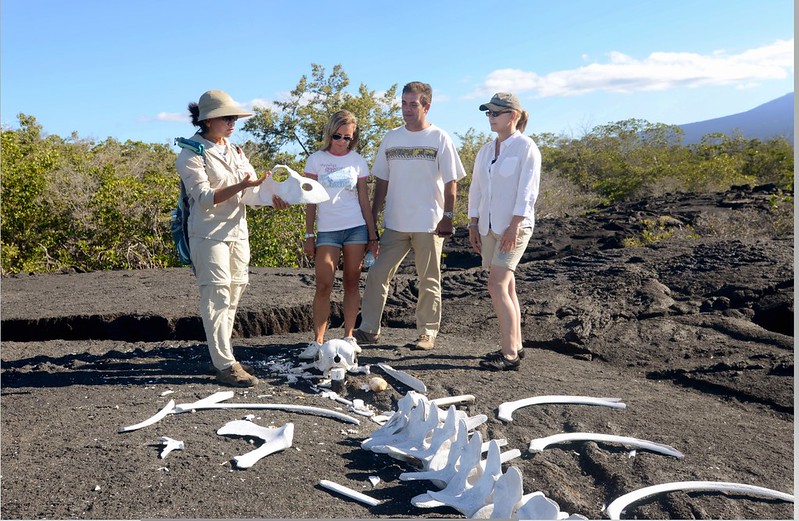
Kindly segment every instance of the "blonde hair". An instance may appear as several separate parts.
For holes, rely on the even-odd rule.
[[[529,113],[525,110],[518,111],[517,109],[513,111],[520,115],[516,124],[516,128],[520,133],[524,133],[527,124],[529,119]]]
[[[331,138],[341,126],[349,124],[354,124],[355,128],[352,139],[348,144],[348,149],[353,151],[359,140],[359,129],[357,119],[354,114],[346,110],[341,110],[331,115],[324,128],[321,150],[328,150],[331,145]]]

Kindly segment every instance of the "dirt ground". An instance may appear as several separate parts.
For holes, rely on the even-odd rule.
[[[442,329],[434,351],[414,351],[405,345],[414,339],[415,278],[406,268],[393,284],[379,344],[365,347],[358,362],[386,378],[390,387],[380,394],[362,390],[370,375],[349,375],[342,397],[362,399],[376,411],[391,413],[409,388],[381,372],[375,364],[382,361],[425,382],[429,399],[470,394],[475,402],[458,407],[472,416],[484,413],[489,419],[477,428],[484,440],[505,439],[523,455],[503,465],[520,469],[525,493],[541,491],[559,504],[561,511],[598,519],[607,518],[604,507],[619,496],[645,486],[676,481],[720,481],[742,483],[794,493],[793,236],[676,240],[641,248],[613,247],[649,214],[696,219],[713,211],[731,211],[729,193],[715,198],[653,201],[645,207],[612,209],[585,220],[541,222],[517,275],[527,356],[518,372],[491,373],[478,368],[479,357],[497,347],[497,322],[485,287],[486,276],[466,249],[462,232],[450,242],[444,264]],[[3,519],[284,518],[462,518],[450,507],[418,509],[409,500],[433,487],[426,481],[401,481],[399,475],[413,467],[360,446],[379,425],[360,415],[358,425],[326,417],[275,410],[212,410],[170,415],[154,425],[126,434],[117,431],[152,416],[170,401],[189,403],[223,389],[208,372],[209,360],[196,310],[197,294],[189,269],[169,269],[128,272],[28,274],[2,278],[1,508]],[[304,379],[292,384],[275,370],[275,364],[292,363],[310,339],[310,304],[314,291],[312,270],[254,269],[240,310],[233,348],[239,360],[253,365],[262,383],[251,390],[237,390],[230,403],[270,403],[315,406],[347,413],[346,406],[320,396]],[[622,514],[626,519],[794,519],[794,504],[756,496],[716,492],[673,492],[642,500]],[[226,423],[249,414],[257,424],[271,428],[294,423],[293,446],[240,471],[231,459],[253,449],[259,442],[215,434]],[[686,455],[681,459],[603,442],[563,442],[536,454],[528,451],[530,440],[563,432],[589,432],[636,437],[672,446]],[[621,398],[626,409],[570,405],[539,405],[518,410],[510,423],[496,418],[501,403],[540,395],[578,395]],[[336,481],[382,501],[374,508],[329,492],[318,485],[320,480]],[[184,441],[186,448],[159,459],[161,435]],[[340,293],[337,287],[330,338],[340,337]]]

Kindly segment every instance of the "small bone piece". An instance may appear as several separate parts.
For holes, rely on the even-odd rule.
[[[318,484],[327,489],[338,493],[350,498],[371,506],[375,506],[380,505],[381,501],[347,487],[327,480],[320,480]]]
[[[610,519],[619,520],[622,512],[629,505],[646,497],[664,492],[697,490],[731,492],[758,495],[793,503],[795,499],[793,495],[766,488],[745,484],[726,482],[704,481],[683,481],[666,483],[642,488],[621,496],[609,504],[606,508],[606,512]]]
[[[168,454],[174,450],[183,450],[185,447],[183,441],[175,440],[166,436],[162,436],[158,438],[164,446],[159,456],[161,459],[165,458]]]
[[[118,432],[121,433],[134,431],[156,423],[175,410],[175,404],[174,400],[170,400],[167,405],[154,415],[146,420],[130,426],[120,428]]]
[[[530,452],[542,452],[548,445],[566,442],[577,441],[592,441],[623,444],[632,446],[671,456],[680,459],[684,458],[683,454],[674,448],[670,446],[650,441],[630,437],[582,432],[573,432],[554,435],[542,438],[533,439],[530,444],[529,449]]]
[[[533,405],[550,404],[568,404],[591,405],[603,406],[622,409],[626,407],[626,404],[622,403],[620,398],[598,398],[583,396],[555,395],[543,395],[519,400],[511,402],[506,402],[500,405],[498,409],[498,419],[508,422],[512,421],[512,415],[517,409]]]
[[[444,397],[430,400],[431,403],[441,408],[448,407],[453,404],[464,403],[474,403],[475,399],[474,395],[457,395],[459,396]]]
[[[403,371],[397,370],[385,363],[378,363],[377,366],[379,367],[390,376],[403,384],[416,391],[422,393],[426,393],[427,391],[426,385],[418,379]]]

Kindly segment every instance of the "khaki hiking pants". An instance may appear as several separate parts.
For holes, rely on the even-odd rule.
[[[414,251],[419,293],[416,309],[417,331],[419,335],[425,334],[435,338],[440,327],[441,315],[441,272],[440,265],[442,249],[444,239],[430,232],[402,232],[386,229],[381,237],[379,255],[375,263],[369,270],[362,300],[361,321],[359,328],[368,333],[379,334],[381,321],[390,285],[399,266],[411,249]]]
[[[195,237],[190,237],[191,257],[195,270],[200,296],[200,311],[210,356],[214,367],[218,370],[226,369],[236,361],[233,353],[231,340],[236,313],[239,302],[248,282],[248,273],[250,252],[248,240],[220,241]]]

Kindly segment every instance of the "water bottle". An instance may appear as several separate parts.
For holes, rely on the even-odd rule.
[[[375,262],[375,258],[371,251],[368,251],[365,256],[363,260],[363,266],[368,270],[374,263]]]

